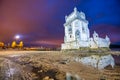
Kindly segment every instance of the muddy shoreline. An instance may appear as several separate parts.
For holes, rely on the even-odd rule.
[[[66,73],[69,73],[73,75],[77,75],[81,78],[87,80],[92,80],[107,79],[111,80],[116,79],[120,79],[120,66],[118,65],[117,64],[113,70],[110,66],[109,66],[102,70],[99,70],[94,68],[90,66],[86,66],[80,63],[79,64],[74,61],[73,58],[73,57],[78,56],[88,56],[88,53],[84,54],[85,53],[75,52],[70,52],[52,51],[1,51],[0,54],[0,67],[1,71],[0,72],[1,74],[0,79],[2,80],[15,80],[12,78],[14,78],[18,80],[43,80],[47,78],[49,80],[66,80]],[[119,60],[119,56],[120,52],[109,52],[114,54],[111,55],[117,56],[117,60]],[[4,78],[6,77],[5,72],[8,73],[11,69],[13,73],[10,73],[13,77],[10,76],[9,75],[7,79]],[[10,63],[12,65],[10,65],[12,69],[8,68],[9,65]],[[7,65],[8,65],[8,66],[4,66]],[[15,69],[17,70],[14,70]]]

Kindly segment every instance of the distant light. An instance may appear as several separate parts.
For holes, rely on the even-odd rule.
[[[15,38],[16,39],[20,39],[20,35],[16,35]]]

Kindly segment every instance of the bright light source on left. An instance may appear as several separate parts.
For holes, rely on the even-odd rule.
[[[15,39],[19,39],[20,37],[21,36],[17,35],[16,34]]]

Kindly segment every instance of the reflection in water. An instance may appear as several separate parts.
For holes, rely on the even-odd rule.
[[[6,70],[5,74],[6,72],[6,76],[10,77],[16,73],[14,68],[9,67],[11,68],[10,69]]]
[[[104,69],[106,66],[111,65],[113,69],[115,65],[115,61],[114,58],[110,55],[98,56],[100,55],[91,55],[93,56],[83,57],[82,58],[76,57],[75,60],[76,62],[80,62],[86,65],[89,65],[96,68],[100,69]]]
[[[24,77],[24,75],[22,73],[22,68],[13,62],[12,62],[8,59],[6,59],[0,64],[4,66],[0,67],[2,68],[1,73],[1,75],[0,80],[25,80]]]

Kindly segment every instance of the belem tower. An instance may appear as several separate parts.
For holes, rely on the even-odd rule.
[[[98,48],[105,47],[109,48],[110,42],[110,40],[108,36],[106,34],[105,40],[104,38],[100,38],[98,34],[94,31],[93,36],[94,37],[90,37],[90,32],[88,26],[88,21],[87,21],[84,13],[83,12],[79,12],[76,7],[75,7],[73,12],[68,16],[65,16],[65,21],[64,26],[65,30],[64,43],[61,44],[61,48],[62,50],[65,49],[78,49],[83,47],[92,48]]]

